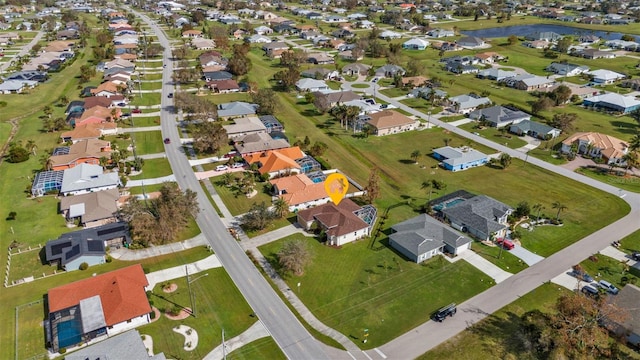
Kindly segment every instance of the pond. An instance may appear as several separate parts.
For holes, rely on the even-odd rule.
[[[511,35],[515,35],[521,37],[536,32],[554,32],[563,35],[581,35],[592,34],[606,40],[614,40],[619,39],[625,34],[618,32],[597,31],[573,27],[564,25],[546,24],[533,24],[531,25],[521,25],[502,27],[495,27],[477,30],[461,31],[464,35],[482,38],[490,38],[507,37]],[[633,36],[637,39],[635,41],[640,42],[640,36]]]

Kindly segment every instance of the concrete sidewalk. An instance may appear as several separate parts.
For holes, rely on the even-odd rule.
[[[239,244],[246,250],[258,247],[294,234],[298,233],[308,237],[313,237],[313,235],[306,232],[296,224],[292,224],[273,231],[251,238],[243,239]]]
[[[514,274],[512,274],[503,270],[498,267],[474,252],[475,251],[467,250],[458,256],[472,265],[484,273],[492,278],[498,283],[502,282]]]
[[[239,335],[231,339],[225,341],[224,345],[227,351],[223,353],[223,344],[218,346],[203,358],[205,360],[216,360],[223,359],[225,354],[227,354],[243,346],[261,338],[270,336],[267,330],[264,326],[261,321],[258,321]]]
[[[149,179],[137,180],[129,180],[126,185],[126,187],[135,187],[139,186],[148,185],[161,184],[167,182],[175,182],[176,180],[175,176],[174,174],[163,177]]]
[[[208,245],[206,238],[202,233],[192,238],[178,243],[165,244],[167,245],[152,246],[147,248],[136,250],[131,250],[123,247],[111,250],[109,254],[115,259],[126,261],[134,261],[172,253],[185,250],[199,246],[203,246]]]
[[[209,269],[220,267],[222,266],[215,254],[213,254],[206,258],[189,264],[174,267],[153,272],[146,275],[149,284],[146,288],[147,291],[153,290],[154,286],[159,283],[174,279],[185,277],[187,276],[187,269],[190,276],[194,275]]]
[[[154,153],[156,154],[152,154],[138,155],[138,157],[146,160],[164,158],[166,158],[166,154],[164,153]],[[134,156],[130,156],[125,160],[130,161],[136,160]]]
[[[157,131],[161,131],[161,127],[159,126],[149,126],[147,127],[143,127],[123,128],[118,128],[118,133],[134,133],[138,132]]]
[[[627,262],[627,264],[631,266],[635,266],[637,263],[635,260],[631,259],[631,257],[625,253],[612,246],[607,246],[607,247],[600,251],[600,254],[607,256],[622,262]]]

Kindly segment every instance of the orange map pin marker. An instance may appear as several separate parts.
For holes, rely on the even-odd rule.
[[[347,178],[343,175],[338,173],[333,173],[328,176],[324,183],[325,189],[328,195],[334,204],[337,206],[347,193],[349,185]]]

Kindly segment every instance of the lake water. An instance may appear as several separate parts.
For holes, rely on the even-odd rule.
[[[611,40],[620,39],[624,33],[614,32],[598,31],[572,27],[563,25],[545,24],[533,24],[531,25],[521,25],[502,27],[497,27],[475,30],[461,31],[464,35],[482,38],[490,38],[507,37],[513,34],[520,37],[536,32],[554,32],[563,35],[581,35],[592,34],[606,40]],[[635,36],[637,42],[640,42],[640,37]]]

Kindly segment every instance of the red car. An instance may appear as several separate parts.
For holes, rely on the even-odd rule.
[[[512,241],[508,239],[501,238],[496,241],[497,244],[502,246],[506,249],[508,250],[512,250],[515,246]]]
[[[137,108],[135,109],[134,109],[130,112],[137,114],[143,113],[142,112],[142,110]]]

